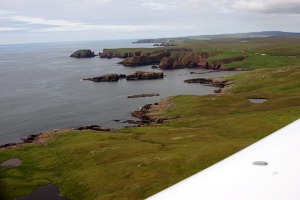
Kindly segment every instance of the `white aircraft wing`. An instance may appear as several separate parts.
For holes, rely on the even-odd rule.
[[[148,200],[206,200],[300,200],[300,118],[298,120],[235,154],[208,168],[172,186],[161,192],[152,196]]]

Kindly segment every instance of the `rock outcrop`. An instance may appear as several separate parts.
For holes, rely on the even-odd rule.
[[[90,58],[95,57],[94,51],[93,53],[90,49],[80,49],[82,50],[78,50],[74,52],[74,53],[70,55],[70,57],[79,58]]]
[[[155,79],[159,79],[164,77],[163,73],[161,72],[146,72],[139,71],[135,72],[129,75],[127,75],[126,80],[140,80]]]
[[[88,80],[96,82],[112,82],[119,81],[120,77],[123,78],[124,78],[124,75],[120,74],[122,75],[114,74],[104,74],[106,75],[102,75],[98,77],[83,79],[84,80]]]

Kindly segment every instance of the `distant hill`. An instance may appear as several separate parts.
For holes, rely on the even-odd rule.
[[[240,33],[226,34],[212,35],[208,35],[190,36],[184,38],[190,39],[194,39],[198,40],[205,39],[209,39],[228,38],[259,38],[277,36],[300,36],[300,33],[289,32],[275,31],[261,31],[263,32],[258,32]]]
[[[275,36],[299,36],[300,38],[300,33],[291,32],[273,31],[261,31],[263,32],[259,32],[239,33],[228,34],[208,35],[204,35],[192,36],[173,38],[169,38],[149,39],[145,39],[136,41],[135,43],[160,43],[172,41],[173,42],[177,42],[191,40],[205,40],[216,39],[235,38],[263,38]]]

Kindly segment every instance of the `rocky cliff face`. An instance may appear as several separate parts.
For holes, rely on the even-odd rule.
[[[141,52],[143,51],[121,53],[113,49],[104,49],[103,53],[99,54],[100,58],[112,58],[114,57],[123,58],[123,61],[119,63],[125,66],[137,66],[155,64],[159,64],[159,68],[164,69],[174,69],[190,67],[198,67],[210,69],[225,70],[238,70],[236,69],[229,69],[224,66],[225,65],[232,62],[245,60],[247,57],[241,56],[226,59],[209,61],[207,59],[212,56],[216,56],[218,54],[214,52],[204,52],[196,53],[193,49],[183,48],[169,48],[167,49],[158,49],[157,51],[149,53]]]
[[[162,52],[150,55],[143,55],[130,57],[123,60],[123,61],[119,63],[122,64],[125,66],[136,66],[152,64],[156,64],[160,63],[161,60],[165,57],[166,57],[170,56],[170,52],[165,51],[167,52]]]
[[[206,64],[206,60],[208,57],[216,55],[216,53],[211,53],[205,52],[201,53],[197,53],[189,51],[183,51],[179,52],[173,52],[170,57],[165,57],[161,60],[160,64],[160,68],[163,69],[175,69],[179,68],[192,67],[205,66]]]
[[[99,53],[99,57],[102,58],[115,58],[113,57],[122,58],[127,58],[135,56],[140,56],[142,52],[141,51],[133,52],[125,52],[121,53],[116,51],[114,51],[107,49],[103,49],[103,53]]]

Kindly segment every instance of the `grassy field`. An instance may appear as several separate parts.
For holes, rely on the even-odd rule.
[[[171,120],[162,124],[145,127],[126,128],[107,133],[88,131],[68,131],[59,132],[50,139],[46,145],[26,145],[20,148],[0,151],[0,162],[12,158],[18,158],[22,159],[22,165],[16,168],[10,168],[0,167],[0,199],[11,199],[31,193],[38,186],[52,183],[59,187],[64,197],[74,199],[143,199],[189,176],[202,170],[257,141],[300,117],[300,49],[294,38],[273,40],[269,38],[261,39],[251,39],[251,44],[235,40],[215,41],[196,41],[192,43],[183,43],[179,47],[190,47],[196,50],[207,49],[220,52],[219,58],[240,55],[247,55],[247,60],[231,64],[260,69],[225,78],[234,85],[225,89],[223,94],[199,96],[177,96],[170,98],[173,106],[164,112],[161,116],[168,116],[181,115],[181,118]],[[248,98],[265,98],[269,100],[261,104],[252,104]],[[265,56],[255,54],[264,52]]]

